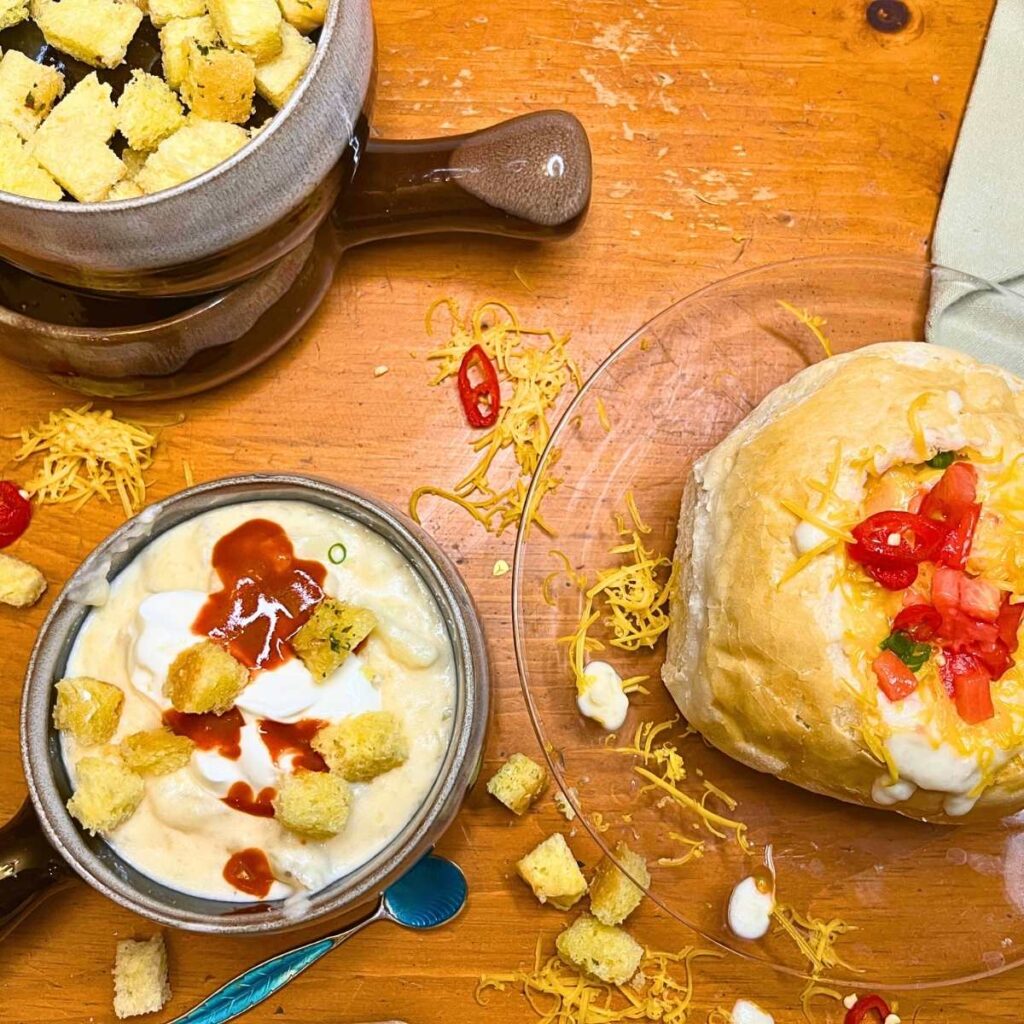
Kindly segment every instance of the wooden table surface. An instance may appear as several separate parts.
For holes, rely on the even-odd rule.
[[[449,293],[468,303],[500,295],[534,320],[572,331],[575,354],[587,370],[643,320],[699,285],[758,264],[807,254],[869,252],[924,258],[946,170],[993,4],[990,0],[911,0],[915,22],[902,34],[885,36],[867,26],[864,0],[545,0],[378,0],[379,89],[374,128],[381,136],[406,137],[461,131],[530,110],[560,105],[579,114],[592,136],[596,178],[592,213],[579,235],[565,245],[542,247],[465,237],[379,244],[348,256],[327,301],[303,338],[249,378],[184,403],[147,410],[186,413],[184,424],[168,431],[152,477],[154,499],[182,487],[181,458],[188,458],[199,481],[247,468],[310,471],[361,485],[402,506],[417,483],[451,481],[467,463],[466,430],[452,403],[428,387],[422,315],[430,300]],[[509,970],[531,959],[538,934],[554,935],[563,917],[538,905],[514,875],[513,861],[563,822],[547,798],[524,820],[514,821],[478,787],[440,849],[463,864],[472,887],[470,908],[454,926],[426,936],[373,928],[247,1018],[316,1023],[402,1018],[412,1023],[534,1020],[520,995],[496,995],[481,1009],[472,998],[479,973]],[[153,927],[79,884],[45,903],[0,950],[0,1020],[7,1022],[112,1021],[110,971],[116,937],[150,935]],[[25,794],[18,752],[18,700],[25,661],[49,601],[75,565],[120,519],[119,511],[93,502],[79,514],[45,508],[16,552],[42,566],[52,587],[38,607],[26,613],[0,609],[0,819],[13,814]],[[492,578],[494,559],[510,556],[512,540],[467,529],[458,510],[424,504],[425,521],[457,557],[485,616],[495,672],[495,704],[485,772],[514,750],[539,754],[522,702],[510,646],[510,577]],[[173,1010],[178,1012],[250,962],[294,940],[227,940],[171,934]],[[700,966],[692,1021],[740,996],[755,998],[782,1022],[799,1020],[799,984],[730,956]],[[979,984],[902,999],[903,1016],[923,1023],[1020,1020],[1014,974]],[[0,370],[0,432],[9,432],[72,399],[6,364]],[[646,908],[635,920],[635,931],[648,944],[678,948],[697,939]],[[838,1005],[818,1004],[820,1022],[840,1020]],[[9,442],[1,443],[0,474],[11,475]]]

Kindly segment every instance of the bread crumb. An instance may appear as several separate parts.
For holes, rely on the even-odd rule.
[[[384,375],[389,372],[389,366],[381,364],[375,367],[373,371],[374,377],[380,377]]]
[[[626,932],[618,928],[603,924],[588,914],[583,914],[568,928],[556,938],[556,947],[559,955],[563,961],[587,976],[609,984],[624,985],[636,974],[643,957],[643,947]]]
[[[514,753],[491,778],[487,784],[487,791],[516,815],[522,815],[532,804],[547,785],[548,775],[544,768],[522,753]]]
[[[587,883],[562,833],[554,833],[518,862],[517,869],[523,880],[530,886],[540,903],[549,902],[558,909],[568,910],[587,892]]]
[[[12,556],[0,553],[0,603],[19,608],[29,607],[37,602],[46,589],[47,584],[43,575],[37,568],[26,562]]]
[[[158,934],[145,941],[126,940],[118,942],[113,970],[114,986],[114,1012],[119,1019],[160,1011],[171,998],[166,947],[162,934]]]

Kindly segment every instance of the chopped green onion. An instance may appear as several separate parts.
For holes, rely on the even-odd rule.
[[[946,469],[955,461],[955,451],[943,451],[938,453],[926,462],[929,467],[937,469]]]
[[[905,664],[914,672],[919,671],[931,656],[932,650],[931,645],[921,642],[916,642],[906,633],[902,631],[894,631],[880,643],[881,650],[890,650]]]
[[[347,557],[347,549],[343,543],[337,542],[330,547],[328,551],[328,558],[331,563],[337,565],[345,561]]]

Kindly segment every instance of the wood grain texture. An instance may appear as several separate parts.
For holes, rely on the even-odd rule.
[[[374,130],[391,138],[463,131],[526,111],[561,105],[579,114],[592,135],[596,175],[593,212],[578,238],[549,248],[464,237],[389,243],[350,253],[324,306],[301,340],[246,380],[174,407],[149,407],[147,418],[184,410],[185,423],[168,431],[153,477],[154,499],[182,487],[181,458],[188,458],[199,481],[248,468],[309,471],[359,484],[402,506],[417,483],[451,481],[467,464],[466,432],[451,398],[428,388],[422,313],[432,298],[451,293],[468,304],[497,294],[531,319],[573,331],[575,351],[587,371],[640,323],[697,286],[753,265],[813,253],[875,252],[924,257],[944,176],[992,5],[991,0],[915,0],[915,25],[901,36],[883,37],[867,28],[861,0],[704,0],[504,0],[378,0],[379,88]],[[472,1000],[477,976],[529,961],[538,934],[554,935],[563,916],[538,905],[514,876],[513,861],[563,822],[547,798],[523,821],[514,821],[478,787],[440,849],[463,864],[471,884],[470,909],[454,926],[425,936],[374,927],[250,1016],[251,1021],[330,1022],[401,1017],[411,1023],[533,1020],[519,995],[493,995],[484,1009]],[[112,1020],[110,971],[116,938],[151,933],[153,928],[80,885],[51,898],[0,951],[0,1020],[14,1024]],[[485,616],[496,675],[496,701],[485,772],[511,751],[539,752],[522,705],[510,647],[509,577],[491,578],[494,559],[510,556],[512,537],[490,538],[467,528],[459,511],[424,503],[425,521],[458,559]],[[17,703],[24,664],[50,597],[26,614],[0,609],[0,818],[13,815],[24,794],[17,739]],[[171,934],[174,1009],[179,1012],[250,963],[297,940],[249,941]],[[93,502],[77,515],[47,508],[16,551],[43,567],[53,591],[94,544],[121,520],[118,511]],[[700,966],[694,1020],[740,996],[755,998],[783,1024],[799,1019],[798,984],[732,956]],[[903,999],[903,1016],[926,1024],[1019,1019],[1013,975],[964,988]],[[0,432],[8,432],[69,400],[7,364],[0,369]],[[636,919],[636,931],[651,945],[678,947],[697,940],[646,907]],[[819,1021],[838,1021],[842,1011],[822,1004]],[[0,472],[10,473],[8,442],[0,445]],[[580,841],[578,852],[591,865],[596,854]]]

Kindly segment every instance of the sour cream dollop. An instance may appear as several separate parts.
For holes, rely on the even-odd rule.
[[[727,913],[727,919],[730,930],[739,938],[752,941],[762,938],[769,930],[775,905],[775,897],[773,888],[766,889],[754,876],[748,876],[735,886],[730,896]]]
[[[774,1024],[774,1017],[752,1001],[744,999],[738,999],[733,1006],[731,1013],[731,1024]]]
[[[622,687],[622,678],[610,664],[602,661],[592,661],[586,665],[584,679],[586,688],[577,696],[577,705],[582,714],[596,721],[609,731],[615,731],[623,726],[628,712],[629,700]]]

